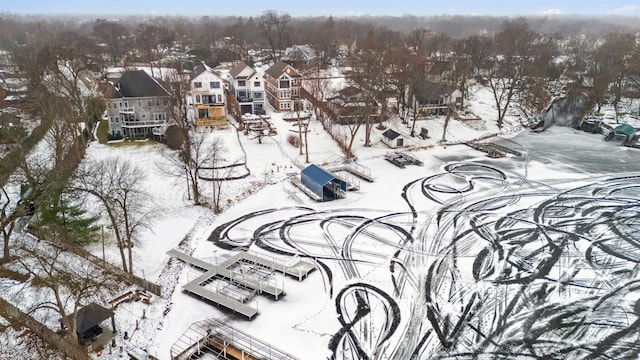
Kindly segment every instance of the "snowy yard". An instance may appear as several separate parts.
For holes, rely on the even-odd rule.
[[[115,147],[91,143],[85,161],[114,156],[129,159],[145,171],[149,204],[158,209],[150,230],[142,233],[134,249],[134,273],[163,286],[163,297],[154,297],[149,306],[140,302],[124,302],[116,307],[117,347],[105,349],[100,358],[121,358],[121,350],[169,360],[172,347],[193,324],[215,318],[300,359],[429,358],[438,354],[567,354],[574,358],[582,355],[580,348],[600,348],[607,354],[619,345],[636,341],[638,285],[634,269],[638,261],[636,222],[640,184],[637,150],[602,141],[602,137],[555,126],[541,134],[508,134],[527,151],[527,156],[492,159],[463,145],[441,145],[443,117],[420,121],[417,126],[428,128],[431,138],[425,140],[409,137],[410,129],[397,118],[385,124],[409,138],[414,155],[425,165],[399,168],[383,159],[388,150],[380,141],[382,131],[373,129],[373,146],[365,148],[361,136],[354,147],[358,164],[372,172],[375,182],[360,181],[360,188],[343,199],[322,203],[311,200],[288,181],[305,166],[303,155],[286,141],[293,128],[276,113],[271,115],[279,134],[260,143],[231,129],[210,133],[225,142],[228,163],[245,156],[251,176],[223,184],[224,211],[217,216],[209,208],[191,206],[184,180],[167,178],[160,170],[164,160],[160,144]],[[260,312],[252,321],[181,291],[181,286],[203,273],[166,255],[174,247],[213,264],[229,258],[239,244],[265,256],[296,257],[313,262],[318,268],[302,281],[276,273],[269,275],[287,294],[278,300],[264,295],[252,297],[248,304]],[[470,108],[481,120],[451,121],[445,138],[452,144],[499,132],[492,120],[495,111],[487,91],[475,88]],[[317,121],[311,121],[309,137],[310,162],[327,167],[344,159],[335,143]],[[118,265],[116,245],[107,235],[105,258]],[[518,130],[518,115],[507,117],[508,131]],[[89,251],[102,258],[102,244],[95,244]],[[203,181],[204,197],[211,197],[211,185]]]

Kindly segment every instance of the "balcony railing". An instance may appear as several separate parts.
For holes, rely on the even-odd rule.
[[[124,114],[133,114],[135,113],[134,108],[130,107],[126,108],[121,108],[119,109],[119,113]]]
[[[128,121],[123,121],[122,123],[122,127],[132,128],[151,127],[161,126],[167,123],[167,120],[151,120],[141,121],[135,120],[132,120]]]

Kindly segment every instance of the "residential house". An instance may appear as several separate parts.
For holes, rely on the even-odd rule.
[[[197,65],[190,74],[190,87],[191,98],[194,109],[194,118],[196,126],[227,126],[228,122],[226,118],[226,105],[225,82],[221,76],[210,67],[203,63]]]
[[[300,98],[300,93],[302,77],[299,72],[290,65],[284,62],[279,61],[266,70],[264,75],[265,85],[265,92],[267,99],[276,111],[290,111],[294,110],[294,102]]]
[[[329,108],[336,114],[335,122],[339,124],[352,124],[360,122],[363,117],[368,115],[372,122],[377,121],[380,114],[379,105],[371,96],[367,94],[360,88],[352,86],[348,86],[338,91],[335,97],[327,99]]]
[[[319,59],[314,49],[307,45],[294,45],[285,50],[285,55],[282,60],[298,68],[305,68],[305,67],[317,64]]]
[[[105,98],[109,123],[109,131],[112,136],[137,137],[151,135],[156,130],[166,127],[170,120],[170,96],[165,86],[159,81],[153,78],[146,72],[142,70],[127,70],[116,82],[111,85]]]
[[[264,106],[265,93],[264,92],[264,82],[262,77],[251,67],[242,61],[240,61],[229,72],[230,79],[229,83],[230,90],[233,95],[233,105],[230,100],[230,106],[236,114],[244,115],[248,113],[256,115],[261,115],[265,113]]]
[[[416,119],[423,118],[426,116],[435,115],[446,115],[448,104],[451,97],[443,86],[439,83],[427,82],[423,82],[415,86],[413,93],[413,98],[412,100],[414,105],[412,110],[416,113]]]

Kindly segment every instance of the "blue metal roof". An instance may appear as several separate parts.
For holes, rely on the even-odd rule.
[[[347,187],[347,183],[343,180],[338,179],[332,174],[312,163],[301,172],[301,181],[304,186],[320,197],[323,201],[331,199],[336,193],[336,191],[346,191]]]
[[[314,164],[311,164],[302,170],[302,175],[306,176],[312,180],[316,183],[322,186],[334,179],[334,176],[325,170],[321,168]]]

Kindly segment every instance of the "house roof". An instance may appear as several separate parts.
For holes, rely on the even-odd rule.
[[[194,79],[200,75],[205,72],[209,72],[214,74],[219,77],[221,76],[212,68],[207,65],[203,62],[194,67],[194,68],[190,73],[190,80]]]
[[[448,95],[444,88],[440,84],[431,82],[421,82],[415,86],[414,91],[414,95],[418,101],[418,102],[423,104],[430,101],[436,101],[446,97]]]
[[[301,171],[302,173],[311,179],[316,183],[323,186],[333,180],[335,178],[332,174],[318,166],[314,164],[311,164]]]
[[[169,96],[168,91],[156,80],[143,70],[127,70],[113,86],[113,92],[110,97],[117,98],[153,97],[164,96]]]
[[[383,132],[382,136],[390,140],[393,140],[400,136],[400,134],[392,129],[389,129],[384,132]]]
[[[233,78],[235,79],[240,78],[248,78],[252,76],[256,71],[245,63],[246,62],[240,61],[229,71],[229,75]]]
[[[273,78],[278,78],[286,72],[288,76],[295,77],[301,77],[296,70],[288,64],[282,61],[278,61],[268,69],[264,73]]]
[[[286,55],[292,59],[311,60],[316,58],[315,52],[312,48],[307,45],[294,45],[287,49]]]
[[[82,333],[90,329],[99,324],[103,321],[113,316],[114,312],[95,303],[91,303],[86,306],[79,309],[77,313],[76,320],[76,332]]]
[[[622,124],[617,126],[611,131],[614,133],[621,133],[627,136],[629,140],[630,139],[633,139],[634,135],[635,137],[636,130],[634,127],[628,124]]]

